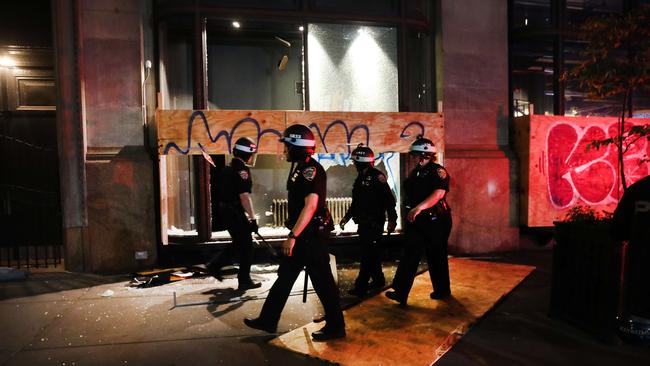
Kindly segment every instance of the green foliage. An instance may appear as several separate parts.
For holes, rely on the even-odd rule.
[[[608,221],[612,219],[613,214],[610,212],[604,210],[599,213],[589,206],[578,205],[569,209],[565,215],[562,221],[565,222],[595,223],[603,223]]]
[[[589,18],[580,28],[582,38],[588,43],[581,54],[584,59],[563,76],[564,79],[574,78],[580,87],[586,90],[591,98],[604,98],[621,96],[620,113],[616,137],[593,141],[586,148],[596,148],[616,144],[618,151],[619,173],[624,190],[627,188],[623,156],[635,142],[643,138],[650,138],[650,125],[628,127],[625,123],[625,113],[634,92],[640,90],[650,90],[650,4],[641,4],[636,8],[622,14],[614,14]],[[647,156],[642,162],[648,161]]]
[[[624,14],[615,14],[590,18],[580,27],[581,35],[588,44],[582,53],[583,61],[578,64],[571,70],[569,75],[577,80],[580,87],[586,90],[591,97],[600,98],[607,98],[640,89],[650,89],[650,5],[641,5],[640,7]]]
[[[623,155],[627,152],[632,145],[642,139],[647,139],[650,143],[650,124],[643,125],[634,125],[627,128],[623,134],[611,138],[593,141],[586,146],[587,150],[594,148],[597,150],[612,144],[623,147],[622,151]],[[642,163],[648,161],[647,157],[640,162]]]

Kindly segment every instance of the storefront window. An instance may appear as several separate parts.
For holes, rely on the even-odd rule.
[[[193,109],[193,76],[191,26],[191,21],[187,18],[168,22],[161,25],[160,38],[160,90],[163,109]],[[161,161],[161,174],[165,174],[166,194],[167,229],[170,235],[196,230],[196,214],[194,173],[194,160],[193,156],[173,155],[166,155]]]
[[[521,30],[533,28],[547,28],[552,26],[551,1],[553,0],[532,0],[528,1],[513,1],[511,28]]]
[[[309,105],[311,111],[398,111],[397,32],[395,28],[332,24],[309,24],[307,61],[308,60]]]
[[[511,76],[513,92],[514,118],[530,114],[530,106],[533,105],[534,114],[553,114],[553,79],[554,75],[553,64],[553,46],[551,42],[531,42],[523,40],[511,44],[512,76]]]
[[[375,27],[335,24],[308,24],[307,61],[310,111],[394,112],[399,110],[397,56],[397,32],[395,28],[387,27]],[[328,196],[343,200],[351,198],[351,188],[357,174],[348,155],[361,141],[349,140],[349,151],[340,151],[317,155],[318,160],[328,170]],[[399,193],[400,171],[398,154],[390,152],[384,153],[377,151],[375,166],[387,175],[389,184],[399,203]],[[356,231],[355,223],[350,223],[345,230],[351,232]],[[369,147],[373,147],[370,140]],[[345,126],[349,129],[353,126]]]
[[[231,21],[208,19],[208,89],[209,109],[303,110],[302,83],[302,33],[299,29],[300,24],[287,24],[256,22],[240,20],[240,28],[234,28]]]
[[[204,76],[193,73],[200,37],[194,22],[205,19],[207,110],[300,110],[342,112],[369,112],[434,111],[432,54],[433,40],[428,32],[432,6],[426,1],[410,1],[403,6],[395,0],[351,2],[307,0],[303,3],[289,0],[273,4],[255,1],[199,0],[195,11],[200,11],[199,19],[178,2],[159,1],[161,9],[159,38],[160,68],[159,88],[163,109],[194,109],[196,94],[201,94],[193,83]],[[197,194],[205,176],[195,172],[202,161],[201,155],[185,156],[170,154],[161,156],[162,223],[170,236],[196,236],[199,224],[197,207],[201,205]],[[286,181],[290,166],[281,155],[260,154],[251,173],[254,184],[252,198],[261,231],[270,237],[287,234],[283,228],[286,202]],[[315,155],[328,172],[328,204],[336,223],[344,215],[351,201],[352,186],[357,174],[350,158],[351,151],[361,142],[373,147],[373,141],[358,135],[350,136],[335,150]],[[400,154],[376,151],[375,166],[385,174],[398,202],[400,198]],[[302,23],[289,11],[285,20],[266,18],[272,8],[279,13],[286,10],[323,13],[322,23]],[[346,130],[365,123],[359,120],[347,121],[344,113],[339,119],[320,123],[321,131],[313,131],[321,139],[328,128]],[[401,76],[398,71],[398,30],[404,28],[406,42],[400,46],[410,51],[404,55],[404,69],[410,71]],[[330,23],[339,13],[354,14],[358,11],[359,19],[368,25]],[[212,159],[219,166],[210,170],[212,176],[233,157],[227,155],[213,155]],[[246,19],[235,11],[240,5],[247,8],[250,19]],[[212,239],[228,239],[227,232],[212,232]],[[345,226],[348,232],[357,231],[353,222]],[[207,220],[201,220],[200,229],[206,232]],[[400,87],[405,102],[400,106]],[[364,128],[382,128],[375,123]],[[397,81],[400,76],[405,78],[403,86]],[[210,184],[213,190],[217,182],[213,180]],[[376,26],[380,23],[392,26]]]

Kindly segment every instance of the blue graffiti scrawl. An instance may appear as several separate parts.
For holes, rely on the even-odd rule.
[[[323,154],[318,154],[319,159],[326,159],[337,161],[343,165],[346,165],[344,161],[349,159],[351,151],[354,147],[351,147],[351,140],[356,131],[361,130],[365,132],[365,145],[372,147],[370,141],[371,132],[368,126],[364,124],[356,124],[350,129],[345,121],[338,119],[329,123],[322,132],[317,123],[312,123],[308,126],[313,130],[320,141],[325,151]],[[192,139],[191,134],[194,122],[198,118],[202,123],[212,144],[216,142],[221,138],[224,138],[228,149],[228,153],[232,152],[233,137],[238,128],[244,124],[248,123],[253,124],[257,132],[257,136],[248,136],[256,139],[257,144],[265,134],[271,134],[276,135],[279,139],[283,134],[275,129],[262,129],[260,123],[255,118],[247,117],[238,120],[235,124],[229,131],[224,129],[219,131],[214,135],[210,128],[206,117],[203,111],[193,111],[188,120],[187,133],[187,142],[184,148],[179,147],[175,142],[170,142],[163,148],[163,154],[168,154],[172,149],[183,155],[189,154],[192,149],[197,149],[192,147]],[[344,130],[346,139],[345,143],[347,151],[343,154],[330,152],[326,139],[329,132],[334,126],[341,126]],[[415,129],[418,135],[424,135],[425,131],[424,125],[418,121],[410,121],[402,130],[398,136],[402,139],[412,138],[413,134],[410,132]],[[202,145],[198,143],[198,149],[204,150]]]

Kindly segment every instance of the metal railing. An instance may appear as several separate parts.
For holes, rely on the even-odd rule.
[[[27,191],[14,188],[5,192],[9,199],[5,200],[7,206],[0,214],[0,232],[4,233],[0,244],[0,266],[23,268],[29,267],[34,268],[56,266],[62,264],[63,252],[61,237],[62,237],[58,204],[58,196],[44,192]]]

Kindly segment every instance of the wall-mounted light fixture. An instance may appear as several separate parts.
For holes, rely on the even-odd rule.
[[[0,66],[7,67],[12,67],[16,66],[16,63],[14,59],[8,56],[2,56],[4,57],[0,57]]]
[[[301,32],[305,31],[304,30],[304,28],[302,25],[298,27],[298,30]]]

